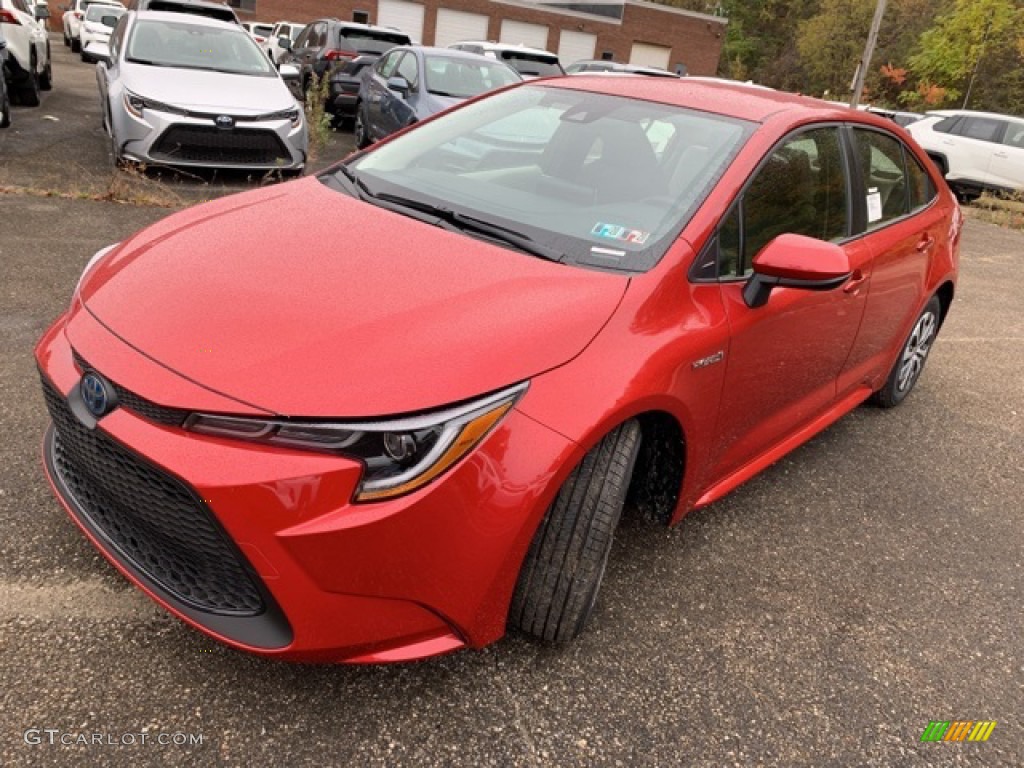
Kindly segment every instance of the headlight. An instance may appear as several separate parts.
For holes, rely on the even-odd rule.
[[[115,243],[98,251],[91,257],[81,274],[75,288],[74,292],[76,295],[79,291],[85,278],[99,260],[103,258],[108,253],[117,247],[121,243]]]
[[[124,94],[124,104],[126,109],[135,116],[141,119],[143,116],[143,110],[148,109],[183,116],[189,116],[190,112],[188,110],[173,106],[137,95],[125,89]]]
[[[302,110],[297,106],[292,108],[273,113],[269,113],[261,116],[257,119],[268,121],[286,119],[290,121],[293,128],[297,128],[301,125],[302,115]]]
[[[526,389],[527,384],[523,383],[466,404],[421,416],[359,423],[296,422],[281,420],[265,420],[194,413],[185,421],[185,428],[199,433],[338,454],[360,460],[365,468],[355,495],[355,501],[373,501],[404,495],[423,486],[444,472],[468,453],[504,416]]]

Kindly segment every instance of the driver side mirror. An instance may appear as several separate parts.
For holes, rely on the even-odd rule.
[[[743,298],[748,307],[755,308],[766,305],[773,287],[786,287],[817,291],[831,290],[843,284],[852,274],[847,254],[841,247],[835,244],[797,234],[783,234],[770,241],[753,259],[752,265],[754,273],[743,288]]]
[[[396,93],[404,99],[407,97],[410,89],[410,84],[404,77],[396,76],[392,76],[387,79],[387,88]]]
[[[292,51],[292,42],[290,38],[286,36],[279,36],[277,39],[278,44],[281,49],[285,51]]]

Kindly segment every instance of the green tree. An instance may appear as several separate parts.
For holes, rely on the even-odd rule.
[[[970,107],[998,111],[1009,111],[1021,101],[1021,68],[1024,64],[1022,37],[1024,33],[1024,10],[1021,0],[956,0],[951,8],[936,19],[934,24],[921,35],[916,52],[908,60],[921,88],[934,85],[945,89],[945,105],[960,106],[967,89],[971,90]],[[915,97],[911,94],[906,100],[912,103]]]
[[[876,0],[823,0],[819,12],[799,25],[796,43],[803,69],[806,74],[805,88],[814,95],[826,95],[833,99],[845,100],[868,34]]]

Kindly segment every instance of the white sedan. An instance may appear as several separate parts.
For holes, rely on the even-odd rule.
[[[81,60],[85,62],[93,62],[106,58],[111,34],[119,19],[126,11],[124,7],[94,3],[88,7],[80,29],[80,49]]]

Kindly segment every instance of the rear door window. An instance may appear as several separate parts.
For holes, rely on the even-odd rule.
[[[857,160],[865,183],[867,211],[867,225],[869,230],[882,226],[887,222],[907,214],[909,210],[908,185],[904,165],[902,144],[896,138],[878,131],[858,129],[854,130]]]
[[[958,126],[958,133],[963,136],[983,141],[1000,143],[1007,123],[997,119],[981,117],[967,117],[961,126]]]

